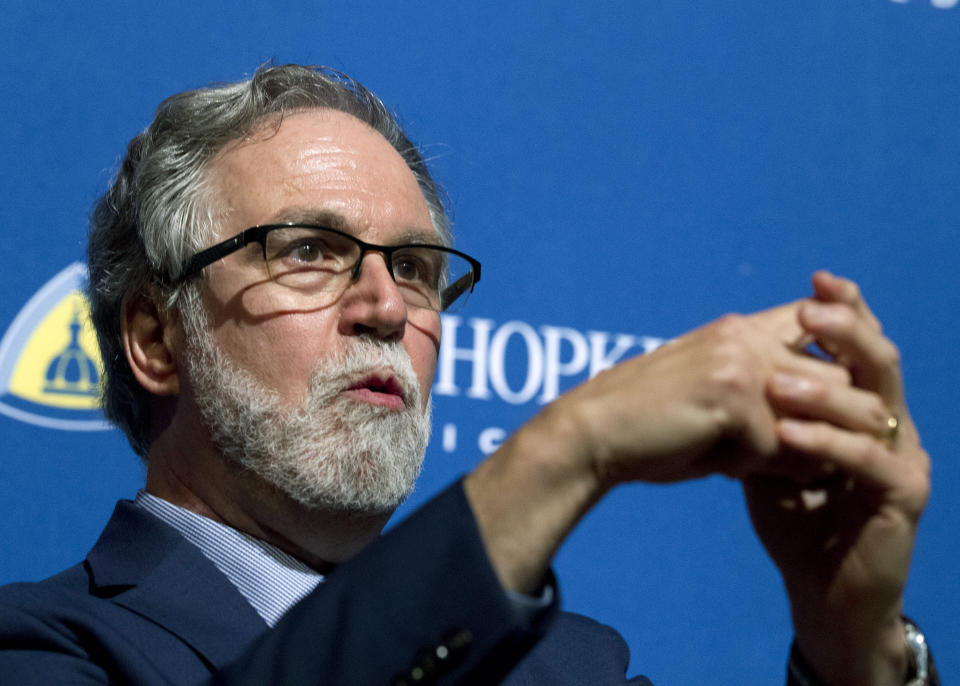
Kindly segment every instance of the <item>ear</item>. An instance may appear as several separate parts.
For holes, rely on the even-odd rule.
[[[145,294],[139,294],[124,300],[121,315],[121,335],[127,360],[136,379],[147,391],[160,396],[178,395],[180,389],[177,362],[171,344],[176,338],[173,329],[177,319],[168,312],[161,312],[152,298]]]

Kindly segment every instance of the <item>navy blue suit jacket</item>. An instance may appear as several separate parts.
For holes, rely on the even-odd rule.
[[[175,530],[128,502],[120,502],[103,533],[83,563],[43,582],[15,584],[0,588],[0,681],[21,684],[129,683],[134,684],[302,684],[506,683],[516,686],[552,684],[650,684],[643,676],[626,682],[624,674],[630,654],[618,633],[587,618],[559,612],[556,603],[532,619],[521,617],[505,595],[489,563],[459,483],[444,492],[335,572],[271,630],[221,572]]]

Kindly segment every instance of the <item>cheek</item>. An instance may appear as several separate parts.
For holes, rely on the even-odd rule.
[[[302,401],[317,362],[333,348],[334,315],[330,309],[308,312],[296,311],[284,298],[287,292],[269,288],[271,283],[263,283],[251,278],[249,273],[243,272],[242,286],[237,285],[236,271],[224,270],[211,279],[205,294],[207,311],[218,313],[212,318],[213,335],[217,343],[228,356],[267,387],[277,391],[282,398],[294,403]]]
[[[440,341],[440,324],[439,315],[435,315],[436,320],[435,324],[431,322],[429,326],[421,326],[413,325],[408,321],[403,343],[411,360],[412,365],[420,384],[423,405],[424,409],[428,401],[437,365]]]
[[[292,404],[299,404],[305,395],[313,372],[318,362],[330,348],[330,342],[320,333],[324,328],[312,318],[287,315],[274,317],[252,324],[240,322],[226,322],[215,334],[221,346],[239,366],[245,369],[268,388],[277,391],[284,400]]]
[[[437,364],[437,355],[434,351],[420,366],[415,360],[413,363],[420,382],[422,401],[422,409],[425,408],[429,399],[436,368]]]

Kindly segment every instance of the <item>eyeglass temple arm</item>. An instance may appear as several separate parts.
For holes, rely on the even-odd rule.
[[[222,243],[210,247],[194,255],[188,262],[183,271],[176,280],[177,284],[183,283],[197,274],[205,267],[233,252],[247,243],[247,238],[244,231],[244,233],[234,237]]]
[[[474,274],[470,272],[461,277],[444,289],[441,295],[441,310],[445,310],[448,306],[468,290],[472,291],[472,287],[475,281]]]

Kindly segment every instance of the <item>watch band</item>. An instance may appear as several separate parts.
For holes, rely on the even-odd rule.
[[[908,678],[905,686],[929,686],[939,684],[939,681],[932,666],[932,659],[929,648],[924,635],[913,621],[906,617],[902,617],[905,629],[904,639],[908,650],[909,661]]]

